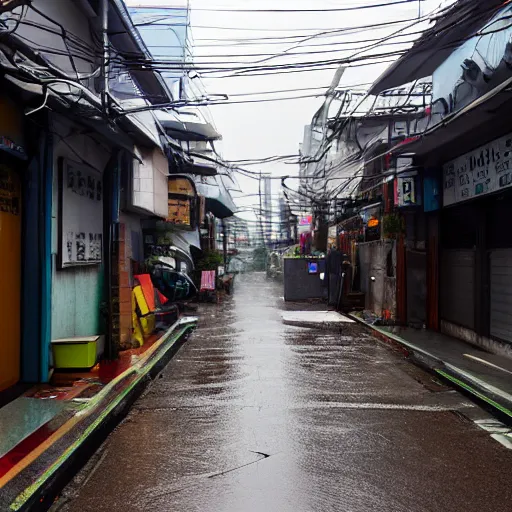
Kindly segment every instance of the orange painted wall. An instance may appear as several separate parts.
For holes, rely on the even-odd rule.
[[[21,205],[19,177],[12,169],[0,164],[0,391],[14,384],[19,380],[20,372],[20,322],[21,258]]]
[[[4,389],[17,382],[20,377],[20,342],[21,276],[21,196],[19,175],[11,168],[6,165],[6,161],[0,152],[0,390]],[[6,137],[23,147],[23,132],[22,117],[14,101],[0,95],[0,135]]]

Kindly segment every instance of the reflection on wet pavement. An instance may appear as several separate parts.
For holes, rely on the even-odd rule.
[[[343,326],[341,333],[322,332],[283,325],[279,314],[283,308],[294,309],[294,305],[283,305],[282,285],[267,280],[262,273],[240,278],[234,295],[221,305],[204,305],[198,330],[136,404],[126,421],[112,434],[98,454],[70,486],[60,508],[69,511],[206,511],[225,512],[388,511],[392,512],[455,511],[495,511],[508,509],[512,494],[508,479],[512,469],[512,454],[465,417],[481,414],[471,403],[368,336],[359,325]]]

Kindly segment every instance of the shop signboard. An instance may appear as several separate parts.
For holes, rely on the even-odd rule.
[[[443,166],[443,205],[447,206],[504,189],[512,187],[512,134],[509,134],[480,147],[453,160]]]
[[[4,151],[13,155],[21,159],[26,160],[27,156],[23,147],[17,144],[12,140],[5,136],[0,135],[0,150]]]
[[[395,193],[395,202],[397,207],[409,207],[421,204],[421,196],[418,187],[416,186],[417,174],[416,172],[406,172],[408,173],[403,173],[397,177],[395,185],[396,186]]]
[[[312,215],[308,215],[310,216],[301,217],[299,222],[299,226],[310,226],[312,222]]]

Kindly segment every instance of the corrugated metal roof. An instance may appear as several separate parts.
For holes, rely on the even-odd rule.
[[[459,46],[469,37],[476,32],[503,6],[509,3],[502,0],[460,0],[440,14],[435,25],[426,31],[407,53],[390,66],[372,86],[369,91],[370,94],[379,94],[386,90],[430,76],[449,56]]]

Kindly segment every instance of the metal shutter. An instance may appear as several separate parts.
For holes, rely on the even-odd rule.
[[[512,342],[512,249],[498,249],[491,251],[490,259],[490,288],[491,302],[490,329],[491,335],[503,340]]]
[[[472,249],[443,249],[441,253],[440,300],[440,315],[442,319],[473,330],[475,321],[474,317],[475,307],[474,303],[475,293],[475,251]]]

